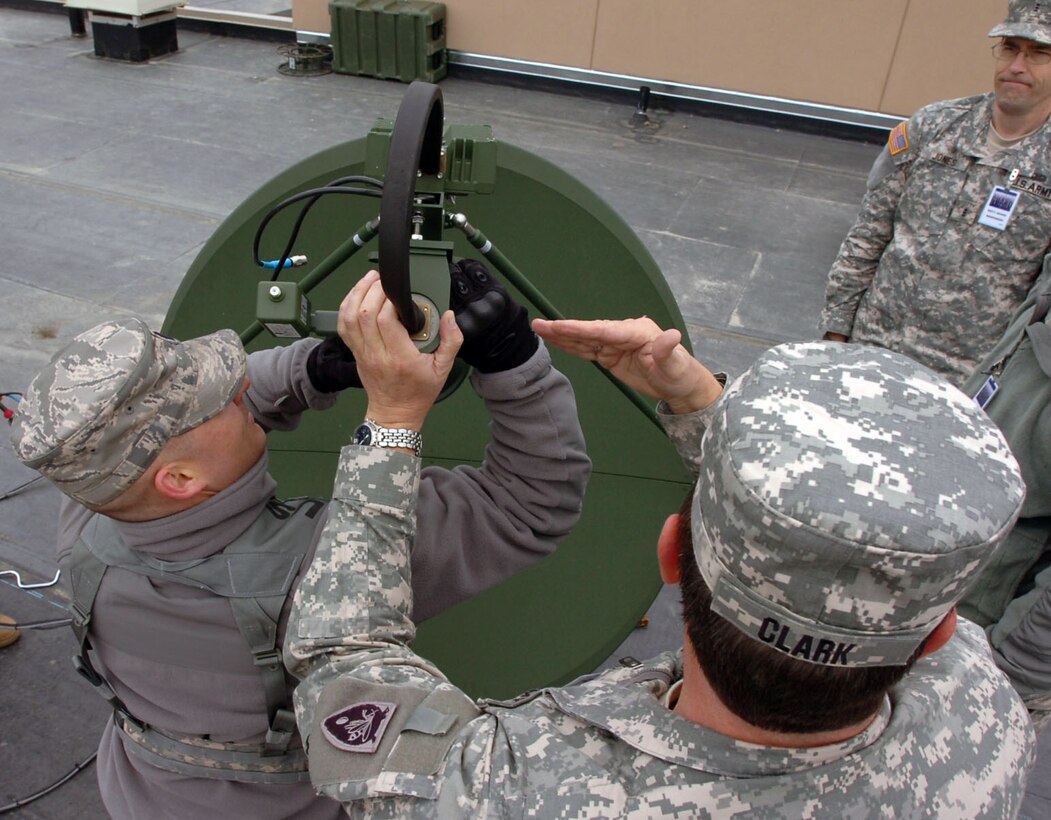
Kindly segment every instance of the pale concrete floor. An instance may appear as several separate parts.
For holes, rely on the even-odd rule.
[[[179,281],[207,238],[242,200],[284,168],[330,145],[365,134],[377,116],[394,116],[405,87],[395,83],[337,75],[308,78],[282,76],[276,69],[282,60],[274,44],[179,31],[180,52],[141,66],[96,59],[89,40],[71,40],[65,16],[0,8],[0,285],[2,289],[0,390],[20,390],[62,341],[106,317],[136,313],[158,327]],[[739,371],[770,343],[813,337],[827,268],[854,217],[877,146],[691,115],[653,101],[654,128],[631,128],[632,100],[613,101],[579,91],[562,95],[453,77],[442,82],[448,121],[490,123],[496,134],[558,164],[600,193],[626,219],[659,263],[678,300],[698,356],[718,368]],[[70,671],[71,636],[64,630],[30,632],[0,656],[0,805],[33,792],[65,772],[92,752],[107,710]],[[51,538],[57,497],[40,483],[0,502],[0,568],[19,568],[33,581],[52,576]],[[25,818],[90,818],[103,816],[91,772],[84,772],[50,795],[15,814]],[[636,632],[618,654],[646,655],[680,640],[673,596],[665,592],[655,602],[650,630]],[[52,587],[28,595],[0,577],[0,610],[23,622],[62,615],[62,601]],[[1024,812],[1031,817],[1051,817],[1051,734],[1045,733]],[[5,437],[0,437],[0,497],[34,475],[14,460]]]

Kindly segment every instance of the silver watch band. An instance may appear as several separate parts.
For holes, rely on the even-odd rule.
[[[402,428],[390,428],[382,427],[372,419],[366,417],[362,426],[368,428],[369,432],[368,441],[360,440],[356,433],[355,438],[358,442],[386,448],[403,448],[413,450],[416,456],[420,456],[422,449],[422,434],[418,431]]]

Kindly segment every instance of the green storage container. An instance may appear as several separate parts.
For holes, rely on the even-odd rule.
[[[331,21],[331,41],[333,49],[333,71],[410,82],[414,80],[436,81],[445,76],[447,69],[445,30],[445,4],[418,0],[332,0],[329,6]]]

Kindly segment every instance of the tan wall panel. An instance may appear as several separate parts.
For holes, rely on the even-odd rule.
[[[888,80],[886,92],[878,108],[888,113],[908,114],[930,102],[991,91],[994,65],[989,49],[995,41],[987,37],[988,31],[1005,17],[1007,3],[1003,0],[911,0],[896,55]]]
[[[906,115],[927,102],[986,91],[990,88],[993,69],[986,32],[1005,15],[1006,0],[762,0],[757,3],[729,3],[721,0],[447,0],[447,46],[461,51],[617,73],[687,84]],[[329,33],[328,0],[292,0],[295,30]]]
[[[600,0],[593,68],[690,84],[869,109],[878,108],[900,27],[908,0],[767,0],[757,3],[729,3],[713,0]]]
[[[590,68],[596,14],[599,0],[528,0],[446,0],[447,31],[447,47],[462,51],[583,68]],[[297,31],[330,32],[328,0],[293,0],[293,24]]]
[[[310,32],[328,34],[331,30],[331,23],[328,8],[328,0],[292,0],[292,10],[293,26],[297,32]]]
[[[583,68],[590,68],[598,0],[475,0],[446,0],[448,24],[447,33],[447,47],[461,51]]]

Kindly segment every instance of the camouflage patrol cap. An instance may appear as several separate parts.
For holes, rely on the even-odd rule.
[[[963,594],[1015,522],[1026,492],[1016,462],[999,430],[973,402],[939,376],[902,355],[881,349],[833,343],[788,344],[769,350],[723,394],[701,443],[701,467],[693,507],[693,545],[700,571],[712,592],[713,610],[749,636],[803,661],[836,666],[901,666]]]
[[[989,32],[989,37],[1015,37],[1027,39],[1051,46],[1051,3],[1046,0],[1010,0],[1007,17]]]
[[[72,339],[29,384],[13,422],[12,443],[19,460],[43,474],[63,492],[88,506],[101,506],[118,497],[139,478],[169,439],[188,431],[218,414],[237,394],[246,373],[246,354],[237,334],[226,329],[183,343],[152,332],[142,320],[134,318],[102,323]]]

